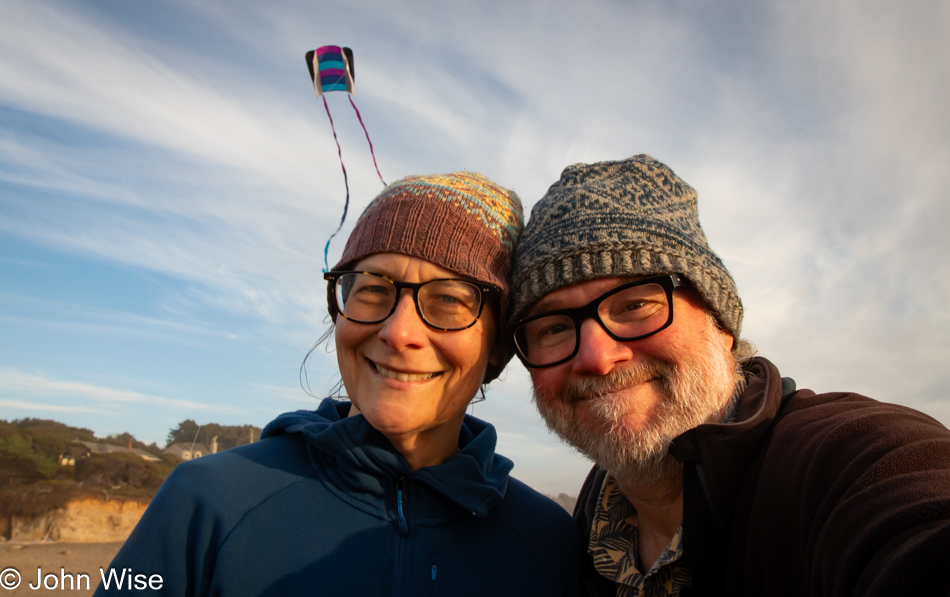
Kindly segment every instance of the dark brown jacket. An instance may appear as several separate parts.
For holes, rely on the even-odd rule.
[[[764,596],[841,596],[950,595],[950,431],[930,417],[909,408],[883,403],[852,393],[816,394],[808,390],[794,391],[792,380],[783,381],[774,365],[761,357],[746,365],[748,385],[740,400],[738,424],[704,424],[677,437],[669,451],[684,464],[684,559],[694,582],[685,595]],[[605,472],[595,466],[582,488],[573,516],[587,535]],[[598,575],[588,561],[588,595],[615,595],[615,586]]]

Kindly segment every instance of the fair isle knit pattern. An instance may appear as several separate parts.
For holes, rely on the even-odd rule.
[[[392,183],[367,206],[349,237],[341,259],[332,269],[337,270],[349,269],[362,258],[378,253],[399,253],[421,258],[478,281],[491,283],[502,289],[502,309],[507,306],[510,288],[509,281],[511,255],[523,228],[523,212],[520,200],[515,193],[476,173],[457,172],[443,175],[411,176]]]
[[[477,173],[458,172],[445,175],[409,176],[390,185],[366,207],[366,213],[378,205],[393,198],[405,197],[434,196],[443,201],[456,204],[468,213],[480,219],[489,229],[494,231],[510,250],[513,246],[523,227],[523,213],[520,201],[513,191],[502,188],[489,179]]]
[[[699,222],[696,192],[662,163],[646,155],[638,155],[627,160],[574,165],[565,169],[560,178],[534,207],[515,255],[511,320],[516,321],[524,316],[530,306],[549,292],[584,281],[601,278],[676,273],[684,275],[699,292],[725,329],[738,339],[741,329],[742,307],[734,280],[719,258],[710,248]]]

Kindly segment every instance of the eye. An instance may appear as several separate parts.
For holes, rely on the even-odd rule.
[[[550,336],[557,336],[555,335],[566,333],[570,328],[566,325],[562,323],[554,323],[556,324],[549,325],[537,331],[537,337]]]
[[[389,291],[387,289],[384,285],[378,284],[367,284],[359,288],[359,292],[363,293],[380,294],[385,294]]]
[[[641,300],[635,300],[637,301],[632,301],[622,306],[621,311],[632,311],[643,308],[647,303],[647,301]]]
[[[348,300],[354,300],[367,303],[383,303],[391,300],[395,292],[395,288],[385,280],[380,278],[365,275],[361,275],[357,280],[349,294]]]
[[[429,309],[445,311],[452,310],[459,310],[474,311],[478,309],[479,295],[477,288],[468,283],[456,281],[434,281],[423,286],[420,292],[420,300],[423,304],[425,309]]]
[[[538,319],[530,322],[525,326],[524,333],[529,345],[539,348],[557,345],[568,340],[573,340],[575,331],[573,321],[563,316],[551,316]]]

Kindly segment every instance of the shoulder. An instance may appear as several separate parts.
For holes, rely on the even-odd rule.
[[[492,510],[502,519],[510,534],[510,539],[507,543],[508,553],[523,553],[523,565],[531,564],[551,586],[552,594],[571,594],[571,587],[576,585],[584,552],[582,534],[568,512],[552,499],[536,491],[517,479],[510,477],[503,503]],[[525,569],[526,575],[530,567]]]
[[[833,446],[838,449],[854,444],[856,449],[863,451],[871,445],[883,450],[926,442],[950,451],[950,430],[928,415],[907,407],[882,402],[854,393],[834,393],[818,394],[806,390],[795,393],[789,401],[784,414],[775,426],[774,433],[777,440],[794,438],[803,449],[820,450],[824,447]]]
[[[298,476],[306,473],[311,469],[303,439],[295,435],[277,435],[249,444],[181,463],[172,474],[199,478],[206,476],[218,481],[226,480],[236,473],[258,475],[285,476]]]
[[[911,408],[884,403],[853,393],[817,394],[803,390],[793,396],[775,427],[759,485],[770,508],[758,514],[758,521],[773,520],[775,511],[788,512],[787,521],[810,521],[807,527],[800,528],[801,540],[813,555],[811,577],[830,579],[841,586],[864,587],[853,594],[903,594],[900,585],[916,581],[946,561],[946,546],[950,538],[950,431],[934,419]],[[887,587],[889,591],[867,591],[870,586]],[[792,530],[785,521],[784,532]]]
[[[845,499],[867,491],[879,492],[894,504],[901,503],[905,494],[915,494],[917,499],[930,495],[942,502],[944,511],[950,499],[950,431],[934,419],[918,411],[902,406],[880,402],[857,394],[815,394],[806,391],[797,393],[787,405],[787,411],[774,427],[763,474],[785,479],[806,496],[812,496],[818,504],[828,504],[832,495]]]
[[[772,440],[769,447],[770,459],[781,466],[787,474],[797,471],[826,482],[839,484],[847,480],[870,479],[869,475],[885,475],[891,477],[919,470],[950,471],[950,430],[924,413],[902,406],[880,402],[855,393],[815,394],[806,390],[797,392],[787,404],[785,411],[772,430]],[[842,478],[843,471],[849,474]]]
[[[570,518],[565,509],[550,497],[541,493],[514,477],[509,477],[508,486],[505,497],[505,501],[511,508],[537,508],[542,512],[556,518],[561,518],[561,515],[566,515]]]
[[[276,495],[313,475],[302,440],[294,436],[279,436],[262,440],[251,445],[201,457],[178,465],[164,483],[111,565],[112,569],[150,569],[162,575],[166,594],[204,594],[208,592],[221,546],[249,512],[256,509]]]
[[[221,513],[229,511],[241,512],[264,500],[269,496],[303,479],[313,477],[313,468],[309,461],[305,445],[301,438],[294,436],[282,435],[261,440],[252,444],[184,462],[178,465],[165,482],[156,497],[156,501],[199,502]]]
[[[579,532],[570,514],[559,504],[552,499],[536,491],[514,477],[510,477],[503,502],[496,509],[505,522],[525,543],[543,547],[551,542],[571,542],[580,540]],[[559,550],[564,552],[563,543]]]

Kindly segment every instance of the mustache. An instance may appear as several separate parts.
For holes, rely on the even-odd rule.
[[[580,378],[571,381],[562,391],[561,400],[570,406],[605,394],[622,390],[628,387],[658,379],[662,382],[664,389],[668,390],[671,386],[671,380],[675,375],[675,366],[657,361],[648,361],[641,363],[629,363],[613,370],[605,375]]]

